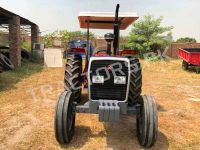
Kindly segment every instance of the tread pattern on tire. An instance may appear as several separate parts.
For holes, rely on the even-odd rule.
[[[157,117],[157,109],[155,101],[153,97],[151,96],[146,96],[146,95],[142,97],[143,101],[141,109],[142,107],[143,111],[142,109],[143,117],[142,115],[143,122],[142,127],[139,127],[138,120],[137,121],[137,134],[139,142],[142,146],[149,148],[153,146],[155,144],[157,137],[157,126],[158,122]],[[140,133],[140,131],[141,129],[142,133]]]
[[[67,58],[67,61],[65,69],[64,86],[65,90],[70,91],[72,91],[73,92],[75,97],[75,101],[80,102],[81,98],[81,92],[82,88],[81,90],[82,80],[81,76],[82,70],[82,59],[80,57],[74,56],[72,57]]]
[[[73,101],[73,93],[68,91],[64,91],[60,96],[58,100],[56,108],[54,124],[56,140],[61,144],[68,144],[71,140],[73,136],[74,132],[75,122],[75,115],[74,113],[74,118],[73,122],[72,131],[69,131],[68,128],[68,123],[69,125],[67,118],[69,111],[69,103],[70,105]]]
[[[129,89],[129,97],[128,101],[129,105],[133,105],[137,103],[140,97],[142,90],[142,72],[140,63],[138,58],[130,57],[129,57],[131,68],[130,86]]]

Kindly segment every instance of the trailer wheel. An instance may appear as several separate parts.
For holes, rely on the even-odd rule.
[[[155,101],[153,97],[144,95],[146,96],[144,96],[141,97],[141,103],[140,103],[138,108],[137,109],[136,123],[137,125],[137,134],[138,140],[141,146],[147,147],[147,148],[151,147],[155,144],[157,137],[157,109]]]
[[[81,97],[82,87],[81,88],[82,82],[82,75],[81,77],[82,71],[82,58],[77,56],[75,56],[67,58],[67,61],[65,69],[64,86],[65,90],[70,91],[72,91],[73,92],[75,97],[75,101],[79,103],[81,101]]]
[[[75,105],[73,101],[74,101],[74,97],[72,92],[66,91],[60,95],[60,96],[57,102],[57,106],[56,107],[54,124],[56,140],[57,140],[59,144],[66,144],[70,143],[71,140],[74,134],[75,126]]]
[[[199,74],[200,72],[200,68],[196,68],[196,73]]]
[[[128,101],[129,105],[133,105],[139,101],[140,100],[140,96],[142,91],[142,72],[140,63],[138,58],[133,57],[129,57],[131,68],[131,75],[130,82],[129,93],[129,97]]]
[[[189,66],[189,64],[185,61],[183,60],[182,64],[182,68],[185,70],[188,70]]]

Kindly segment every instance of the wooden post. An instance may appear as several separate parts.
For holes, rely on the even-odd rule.
[[[10,54],[9,52],[10,56],[10,59],[14,66],[16,67],[20,67],[21,65],[21,53],[20,36],[20,17],[18,16],[13,16],[9,21],[9,40]]]

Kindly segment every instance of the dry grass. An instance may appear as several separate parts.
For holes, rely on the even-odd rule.
[[[98,122],[98,117],[95,115],[78,114],[76,122],[76,133],[70,145],[63,147],[59,146],[56,141],[54,135],[53,121],[54,119],[54,109],[58,93],[63,90],[63,69],[49,69],[45,68],[41,69],[37,69],[32,74],[30,72],[35,64],[29,64],[26,76],[14,75],[12,74],[16,74],[12,72],[4,74],[0,74],[0,83],[1,87],[0,96],[0,149],[85,149],[139,149],[143,149],[138,144],[136,137],[135,122],[135,117],[125,117],[118,123],[102,123]],[[178,60],[167,62],[150,62],[142,61],[143,67],[143,93],[146,94],[153,95],[156,99],[158,105],[159,115],[159,128],[158,141],[153,149],[200,149],[200,102],[198,101],[200,98],[200,75],[195,73],[182,71],[181,66],[181,62]],[[84,98],[88,96],[83,95]]]

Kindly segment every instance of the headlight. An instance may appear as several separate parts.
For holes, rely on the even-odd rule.
[[[104,83],[104,76],[93,76],[92,79],[92,83]]]
[[[114,84],[126,84],[126,77],[124,76],[115,76],[114,79]]]

